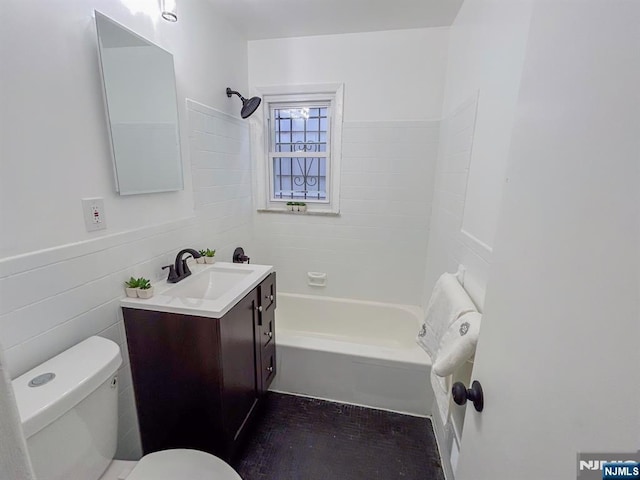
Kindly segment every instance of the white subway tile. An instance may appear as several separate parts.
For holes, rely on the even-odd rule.
[[[230,259],[233,248],[239,244],[250,245],[252,232],[251,166],[249,155],[248,124],[199,104],[188,101],[189,145],[194,175],[199,175],[193,182],[196,202],[199,194],[211,203],[198,214],[198,219],[187,219],[40,252],[2,261],[0,331],[11,377],[15,377],[92,335],[100,335],[119,343],[124,361],[119,372],[121,391],[121,430],[119,434],[118,459],[139,459],[141,451],[133,398],[126,338],[119,304],[124,280],[131,275],[155,278],[162,274],[160,267],[172,261],[176,251],[187,246],[199,247],[209,245],[219,249],[220,254]],[[212,222],[204,221],[210,213],[219,220]]]

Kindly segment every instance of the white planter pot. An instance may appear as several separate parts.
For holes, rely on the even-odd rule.
[[[298,213],[302,213],[306,212],[307,208],[307,206],[306,205],[302,206],[296,205],[287,205],[287,209],[292,212]]]
[[[135,298],[138,296],[137,293],[137,288],[133,288],[127,287],[125,288],[126,294],[126,296],[130,298]]]
[[[142,299],[147,299],[152,297],[154,292],[154,287],[152,287],[148,289],[136,289],[137,291],[137,296]]]
[[[196,262],[199,264],[204,264],[205,262],[205,258],[204,256],[200,256],[202,257],[196,258]]]
[[[215,262],[215,257],[204,257],[206,265],[207,264],[214,264]]]

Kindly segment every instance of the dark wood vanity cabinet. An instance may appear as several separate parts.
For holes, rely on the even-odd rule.
[[[275,272],[271,274],[221,318],[202,317],[127,308],[123,310],[143,450],[145,454],[171,448],[191,448],[206,451],[228,460],[234,455],[248,427],[256,416],[261,398],[268,388],[276,373],[274,315],[276,305]]]
[[[275,320],[276,298],[276,277],[274,272],[260,284],[259,317],[256,323],[256,359],[260,365],[256,364],[256,369],[258,380],[258,389],[261,394],[266,392],[274,377],[276,371],[275,354]]]

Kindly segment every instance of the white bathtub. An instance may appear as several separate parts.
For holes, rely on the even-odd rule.
[[[429,378],[431,364],[428,355],[417,346],[414,340],[421,322],[422,311],[418,307],[303,295],[279,293],[277,298],[276,323],[277,375],[270,390],[303,395],[418,415],[430,415],[433,399]]]

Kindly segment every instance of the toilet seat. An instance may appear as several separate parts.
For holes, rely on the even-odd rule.
[[[172,449],[152,453],[145,456],[140,460],[126,480],[242,480],[232,467],[219,458],[204,452],[186,449]]]

